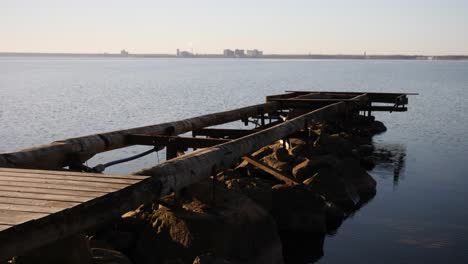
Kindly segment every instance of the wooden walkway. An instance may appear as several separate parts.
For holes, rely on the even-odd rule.
[[[141,180],[149,178],[145,176],[129,175],[115,175],[61,171],[39,170],[22,169],[0,168],[0,231],[33,220],[67,209],[71,208],[77,205],[119,190],[141,181]]]

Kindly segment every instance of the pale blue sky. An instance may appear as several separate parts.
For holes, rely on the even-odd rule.
[[[220,53],[225,48],[261,49],[268,53],[362,53],[366,50],[368,54],[424,54],[429,55],[452,54],[468,54],[468,0],[407,0],[287,0],[249,0],[224,1],[206,0],[174,0],[170,1],[146,0],[124,1],[120,0],[0,0],[0,51],[29,52],[117,52],[124,48],[134,53],[174,53],[176,48],[191,50],[191,46],[198,53]]]

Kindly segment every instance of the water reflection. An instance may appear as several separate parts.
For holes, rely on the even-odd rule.
[[[393,173],[393,183],[394,187],[397,187],[400,181],[403,174],[405,168],[406,158],[406,146],[402,144],[384,144],[376,144],[374,153],[375,171],[380,172],[384,172],[383,175],[387,175],[391,170]]]

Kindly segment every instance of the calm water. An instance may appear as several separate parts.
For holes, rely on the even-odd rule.
[[[318,263],[468,263],[468,172],[468,62],[408,61],[275,60],[187,59],[13,58],[0,58],[0,151],[9,151],[70,137],[158,123],[262,102],[265,95],[279,93],[285,90],[320,90],[418,92],[419,96],[410,97],[409,112],[376,115],[388,126],[389,131],[375,138],[377,147],[391,150],[401,157],[399,162],[380,165],[371,173],[378,182],[377,195],[371,202],[342,224],[335,236],[326,237],[324,249],[325,255]],[[159,158],[155,155],[145,159],[111,168],[108,172],[126,173],[154,163]],[[136,153],[146,148],[135,147],[128,150],[116,151],[95,157],[90,163],[94,164]]]

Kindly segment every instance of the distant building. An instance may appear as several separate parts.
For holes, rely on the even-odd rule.
[[[180,51],[178,48],[176,51],[176,56],[179,57],[180,55]]]
[[[186,51],[179,51],[178,53],[178,57],[193,57],[193,53]]]
[[[234,51],[235,57],[245,57],[245,53],[244,50],[237,49]]]
[[[123,56],[128,56],[129,54],[129,52],[124,49],[122,51],[121,49],[120,55]]]
[[[226,57],[233,57],[235,56],[235,52],[234,51],[229,49],[225,49],[223,52],[223,55]]]
[[[246,55],[249,57],[259,57],[263,55],[263,52],[256,49],[252,50],[247,50]]]

